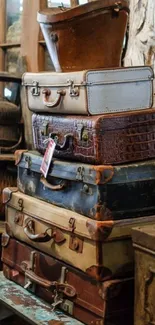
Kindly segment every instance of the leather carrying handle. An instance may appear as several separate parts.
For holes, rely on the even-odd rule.
[[[42,91],[43,97],[43,104],[48,107],[50,108],[51,106],[51,108],[56,107],[59,105],[62,98],[65,94],[65,91],[63,90],[59,90],[57,91],[57,95],[55,99],[51,102],[48,101],[48,99],[51,93],[51,91],[47,89],[45,89]]]
[[[37,242],[47,242],[51,240],[52,239],[54,239],[54,242],[58,244],[60,244],[64,242],[66,240],[63,233],[60,229],[50,227],[49,229],[48,227],[44,233],[37,234],[33,234],[31,229],[30,228],[30,223],[33,223],[34,225],[34,220],[30,218],[29,218],[25,221],[24,232],[28,238],[32,241]],[[51,232],[51,235],[48,234],[48,230],[52,231]]]
[[[65,181],[61,181],[59,184],[55,185],[50,184],[44,177],[41,177],[40,181],[46,188],[56,191],[62,190],[67,186],[67,182]]]
[[[0,146],[0,152],[3,151],[1,152],[6,152],[14,150],[16,150],[21,143],[23,139],[23,134],[21,130],[18,142],[13,146],[9,147],[4,147]]]
[[[26,225],[24,227],[24,232],[28,238],[32,241],[37,242],[46,242],[50,241],[53,237],[53,235],[50,236],[47,232],[49,229],[49,228],[43,233],[38,234],[34,234],[30,231],[30,227],[29,226],[30,222],[33,222],[33,220],[29,219],[26,221]]]
[[[25,277],[26,277],[31,281],[34,283],[39,285],[47,289],[55,289],[60,292],[63,292],[66,296],[70,297],[74,297],[76,295],[76,291],[75,288],[70,285],[66,283],[60,283],[55,281],[51,281],[44,279],[37,275],[32,271],[30,270],[26,270],[25,273]]]
[[[66,134],[64,137],[64,141],[62,145],[61,146],[58,142],[58,139],[57,140],[56,137],[58,138],[58,136],[56,133],[50,133],[49,135],[49,139],[50,137],[52,138],[57,141],[56,142],[55,150],[60,151],[65,151],[69,149],[71,151],[73,151],[73,135],[71,134]]]

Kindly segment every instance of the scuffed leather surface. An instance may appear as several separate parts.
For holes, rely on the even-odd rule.
[[[132,313],[133,305],[134,283],[132,276],[124,279],[118,279],[101,282],[99,282],[91,278],[86,274],[78,270],[67,265],[61,261],[54,259],[54,258],[35,250],[34,265],[34,270],[35,274],[49,281],[60,281],[61,273],[63,267],[66,267],[65,279],[66,283],[72,286],[76,289],[77,295],[73,298],[68,299],[74,302],[73,316],[88,325],[100,323],[106,325],[124,325],[124,320],[127,319],[125,324],[130,325],[132,324],[133,311]],[[7,247],[3,247],[2,251],[3,271],[5,276],[24,287],[25,283],[24,269],[22,267],[23,261],[27,265],[31,258],[31,254],[34,249],[14,239],[10,239],[9,243]],[[35,287],[35,294],[51,304],[53,301],[53,294],[54,288],[46,289],[37,284]],[[129,313],[128,317],[126,318],[126,313]]]
[[[144,112],[140,111],[136,112],[102,115],[93,117],[46,115],[41,115],[33,114],[32,120],[33,128],[33,134],[35,147],[40,153],[44,154],[47,144],[45,144],[44,140],[48,139],[51,132],[58,133],[59,143],[63,144],[65,134],[72,134],[73,138],[73,148],[62,151],[55,150],[54,157],[94,164],[117,164],[145,160],[155,157],[155,109],[149,109]],[[88,140],[83,140],[82,137],[86,132]],[[46,129],[46,135],[41,131]]]
[[[93,185],[86,182],[76,180],[68,180],[67,176],[70,170],[66,171],[66,179],[68,183],[65,189],[58,191],[54,191],[46,187],[40,182],[41,176],[41,172],[37,172],[30,168],[29,171],[25,168],[18,166],[18,189],[24,193],[31,196],[53,204],[79,213],[92,219],[103,220],[115,219],[114,220],[133,218],[151,215],[155,214],[155,193],[154,189],[155,179],[155,160],[154,160],[144,164],[143,163],[119,166],[114,168],[114,174],[111,180],[110,180],[104,184],[99,185],[95,184]],[[59,184],[62,180],[59,175],[56,177],[48,176],[47,180],[51,185]],[[36,161],[34,156],[32,163],[34,165]],[[87,185],[87,191],[83,190]],[[91,165],[90,167],[90,173],[91,171]]]

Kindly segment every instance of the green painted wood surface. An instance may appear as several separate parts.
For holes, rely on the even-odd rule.
[[[27,291],[23,288],[16,284],[11,281],[7,280],[4,276],[2,272],[0,272],[0,303],[4,303],[3,304],[21,317],[28,321],[30,324],[47,325],[82,325],[84,324],[63,313],[62,311],[58,310],[54,312],[51,311],[51,306],[38,298],[31,293]]]

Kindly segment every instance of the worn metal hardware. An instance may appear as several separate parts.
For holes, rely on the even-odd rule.
[[[86,142],[87,140],[88,142],[89,136],[88,135],[88,131],[87,130],[84,130],[83,134],[82,132],[82,140]]]
[[[39,96],[40,95],[39,82],[35,81],[34,80],[32,84],[33,86],[31,90],[32,95],[35,96]]]
[[[17,225],[18,223],[18,226],[23,226],[24,217],[23,213],[19,213],[17,210],[14,220],[14,221]]]
[[[50,123],[43,123],[43,124],[40,129],[40,134],[43,136],[48,136],[48,124]]]
[[[33,283],[26,275],[25,278],[25,283],[24,287],[25,289],[29,289],[30,291],[34,293],[35,291],[35,285],[36,287],[35,283]],[[28,269],[33,271],[34,269],[35,260],[35,256],[36,252],[34,251],[32,251],[30,255],[30,259],[27,265]]]
[[[32,162],[31,161],[31,157],[30,156],[26,156],[25,159],[25,168],[30,169]]]
[[[92,188],[90,187],[86,184],[84,184],[82,190],[81,188],[81,192],[82,192],[88,195],[92,195],[93,193]]]
[[[69,93],[71,97],[78,97],[79,95],[79,88],[76,86],[75,85],[73,80],[68,79],[67,82],[69,86]]]
[[[72,301],[65,299],[60,306],[62,310],[69,314],[69,315],[73,315],[73,313],[74,303]]]
[[[76,127],[79,139],[81,142],[82,137],[82,133],[84,126],[82,123],[77,123]]]
[[[78,181],[83,180],[85,170],[84,167],[78,167],[76,176],[76,180],[80,180]]]
[[[18,211],[22,211],[24,207],[23,203],[24,203],[23,199],[20,198],[18,201]]]
[[[76,220],[74,218],[70,218],[69,223],[69,227],[73,233],[76,228],[76,224],[75,226]]]
[[[69,247],[70,249],[77,252],[78,253],[82,253],[83,251],[83,239],[81,239],[72,235],[70,236]]]
[[[58,35],[56,33],[52,33],[51,32],[50,37],[55,44],[58,40]]]

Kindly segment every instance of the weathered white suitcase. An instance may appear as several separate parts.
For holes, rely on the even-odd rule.
[[[29,109],[35,112],[44,112],[67,114],[94,115],[118,112],[139,110],[149,108],[152,106],[153,96],[153,72],[152,68],[146,66],[144,67],[121,68],[104,70],[90,70],[67,73],[46,72],[42,73],[26,73],[23,75],[22,84],[26,87],[28,104]]]
[[[80,269],[99,280],[103,280],[112,276],[123,276],[133,272],[133,252],[131,238],[131,229],[133,226],[155,222],[155,216],[142,218],[112,221],[113,220],[101,221],[96,221],[81,215],[75,212],[64,209],[28,196],[19,192],[14,188],[6,188],[3,192],[3,198],[6,205],[6,231],[9,237],[14,237],[46,253]]]

